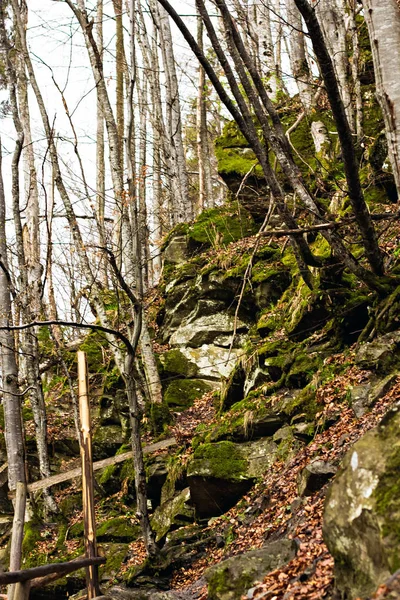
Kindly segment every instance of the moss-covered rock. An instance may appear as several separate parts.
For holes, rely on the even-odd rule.
[[[370,342],[362,343],[358,348],[355,359],[356,363],[362,368],[375,370],[380,373],[390,371],[400,359],[400,331],[394,331],[394,332],[383,335]]]
[[[326,501],[323,528],[325,541],[335,560],[335,578],[337,587],[343,597],[350,599],[370,596],[389,576],[400,568],[400,562],[398,550],[400,542],[400,489],[399,480],[400,458],[400,441],[398,433],[400,424],[399,409],[395,408],[387,414],[378,428],[369,432],[355,444],[345,457],[340,471],[329,490]]]
[[[294,541],[286,540],[282,540],[273,542],[258,550],[253,550],[240,555],[229,558],[208,569],[205,573],[205,577],[208,583],[208,597],[212,600],[239,600],[248,589],[252,587],[255,581],[261,580],[271,571],[283,566],[295,557],[296,553],[296,545]]]
[[[211,246],[216,247],[223,246],[247,236],[257,233],[257,228],[250,214],[243,208],[239,208],[237,202],[231,202],[220,207],[208,209],[202,212],[193,224],[188,231],[189,239],[205,246]]]
[[[177,347],[164,353],[160,356],[160,360],[163,366],[163,377],[179,376],[186,378],[196,377],[198,372],[198,368],[196,364],[188,359]]]
[[[225,441],[214,444],[205,444],[198,447],[194,453],[193,458],[188,465],[187,473],[192,499],[199,517],[204,518],[221,514],[233,506],[236,502],[250,487],[255,480],[247,475],[248,462],[242,453],[239,446],[230,442]]]
[[[210,385],[205,381],[198,379],[179,379],[168,384],[164,394],[164,401],[168,407],[176,411],[180,411],[191,406],[196,399],[201,398],[204,394],[212,389]]]
[[[114,456],[121,445],[126,439],[126,434],[124,435],[121,427],[117,425],[109,425],[105,426],[99,426],[95,431],[93,438],[93,455],[96,460],[109,457]]]
[[[99,542],[124,542],[129,543],[136,539],[140,534],[140,525],[132,525],[130,519],[125,517],[115,517],[102,522],[98,525],[96,533]]]
[[[155,511],[151,519],[151,525],[156,534],[156,541],[158,541],[166,536],[168,532],[178,528],[194,521],[194,511],[193,507],[189,506],[190,498],[190,489],[186,488],[176,494],[171,498],[159,506]]]

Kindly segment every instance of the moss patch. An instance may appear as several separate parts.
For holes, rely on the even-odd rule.
[[[172,381],[165,390],[164,398],[164,402],[171,408],[178,411],[183,410],[192,405],[195,400],[202,397],[207,392],[211,390],[210,385],[201,380],[195,380],[184,379],[180,380]]]
[[[245,478],[248,466],[248,462],[243,456],[237,444],[227,441],[223,441],[216,443],[209,443],[199,446],[194,453],[193,459],[188,467],[188,475],[207,475],[219,479],[224,479],[230,481],[239,481]]]
[[[178,349],[173,349],[161,355],[160,360],[163,366],[163,376],[167,377],[177,375],[187,378],[195,377],[198,372],[198,368],[196,364],[191,361]]]

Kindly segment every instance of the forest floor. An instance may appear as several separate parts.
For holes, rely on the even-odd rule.
[[[267,543],[284,537],[297,540],[298,550],[296,557],[285,566],[270,573],[253,587],[246,600],[314,600],[333,597],[333,560],[323,540],[322,527],[324,501],[328,484],[313,495],[299,500],[297,486],[299,474],[307,464],[317,459],[339,465],[345,453],[368,430],[376,426],[387,411],[400,397],[400,377],[387,395],[379,400],[370,412],[357,419],[348,403],[348,391],[350,387],[361,384],[367,380],[369,373],[353,365],[351,353],[333,355],[327,360],[346,365],[345,371],[317,389],[317,401],[321,407],[319,415],[330,426],[323,431],[317,431],[312,441],[286,462],[276,462],[265,475],[236,506],[223,515],[209,520],[208,527],[212,541],[190,565],[172,571],[171,588],[176,591],[177,599],[207,600],[207,589],[202,575],[208,567],[228,557],[261,547]],[[208,393],[186,410],[177,414],[169,433],[175,437],[182,450],[181,461],[187,460],[192,452],[191,441],[198,425],[212,425],[217,419],[212,393]],[[102,499],[98,496],[96,504],[96,515],[99,523],[107,517],[107,505],[112,500],[133,524],[137,521],[132,510],[123,500],[123,491],[112,498]],[[125,572],[134,565],[142,564],[146,557],[143,541],[139,539],[130,545],[130,557],[115,574],[114,583],[122,582]],[[51,554],[55,543],[51,525],[43,528],[40,551]],[[59,503],[70,494],[79,492],[77,480],[55,495]],[[381,599],[398,586],[398,579],[386,586],[382,586],[374,597]],[[77,508],[71,515],[68,529],[82,519],[82,512]],[[74,551],[79,544],[73,539],[67,541],[69,551]],[[60,417],[55,429],[68,424]],[[226,542],[220,548],[215,541],[218,537]],[[147,434],[146,444],[156,441]],[[68,461],[63,467],[68,469],[73,465]],[[169,451],[160,450],[159,455]]]
[[[400,397],[400,377],[389,393],[379,400],[370,412],[357,420],[347,401],[347,389],[364,381],[369,373],[351,365],[346,373],[335,378],[318,390],[318,399],[321,405],[321,414],[332,423],[329,428],[316,434],[311,443],[305,447],[286,463],[275,463],[260,482],[233,508],[220,517],[213,519],[209,526],[215,534],[220,532],[222,538],[226,539],[228,529],[231,542],[221,549],[212,544],[202,556],[188,568],[177,569],[172,576],[172,587],[182,590],[199,580],[208,567],[230,556],[263,546],[266,542],[285,537],[298,541],[299,550],[295,558],[285,566],[272,572],[262,581],[257,584],[246,598],[262,600],[315,600],[330,596],[333,589],[333,560],[323,540],[322,527],[324,501],[328,484],[312,496],[303,498],[298,502],[297,482],[299,474],[306,465],[316,459],[327,461],[338,466],[344,455],[355,442],[370,429],[376,426],[388,410]],[[186,429],[184,437],[188,438],[196,423],[204,423],[208,417],[211,421],[214,417],[211,397],[199,401],[190,409],[179,415],[173,432],[177,438],[181,429]],[[382,585],[375,598],[383,598],[389,587]],[[202,600],[208,598],[205,586],[201,596]],[[335,355],[331,360],[343,360],[343,355]]]

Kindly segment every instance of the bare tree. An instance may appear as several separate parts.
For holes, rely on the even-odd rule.
[[[384,117],[388,147],[389,157],[395,179],[398,194],[400,197],[400,83],[398,75],[398,68],[400,57],[400,11],[398,2],[394,0],[363,0],[364,14],[370,36],[376,83],[376,92]]]

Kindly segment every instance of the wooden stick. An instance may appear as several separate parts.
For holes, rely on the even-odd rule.
[[[100,565],[106,562],[106,557],[95,557],[93,558],[82,558],[68,562],[58,563],[54,563],[26,569],[17,571],[0,573],[0,585],[6,585],[20,582],[24,582],[41,577],[44,577],[53,573],[57,573],[61,576],[67,575],[69,573],[76,571],[89,565]]]
[[[33,492],[56,485],[81,476],[82,474],[82,467],[77,467],[77,468],[39,480],[28,485],[28,491]],[[118,455],[104,459],[93,463],[93,470],[96,471],[111,465],[117,464],[124,461],[132,458],[132,450]],[[143,448],[143,454],[149,454],[176,445],[177,443],[175,438],[171,438],[147,446]]]
[[[82,489],[83,511],[85,544],[86,556],[92,558],[97,556],[95,513],[94,496],[94,481],[92,451],[90,412],[88,390],[88,380],[86,354],[82,351],[77,351],[78,369],[78,383],[79,409],[81,425],[81,441],[82,477]],[[87,576],[87,581],[88,599],[90,600],[100,594],[98,573],[98,569],[96,565],[89,565],[86,570]]]
[[[11,540],[10,559],[9,563],[11,569],[19,569],[21,565],[21,552],[24,529],[26,502],[27,491],[25,482],[18,481],[16,484],[16,497],[14,509],[13,523]],[[7,592],[9,600],[18,600],[17,592],[22,599],[25,591],[12,585],[10,585]]]

